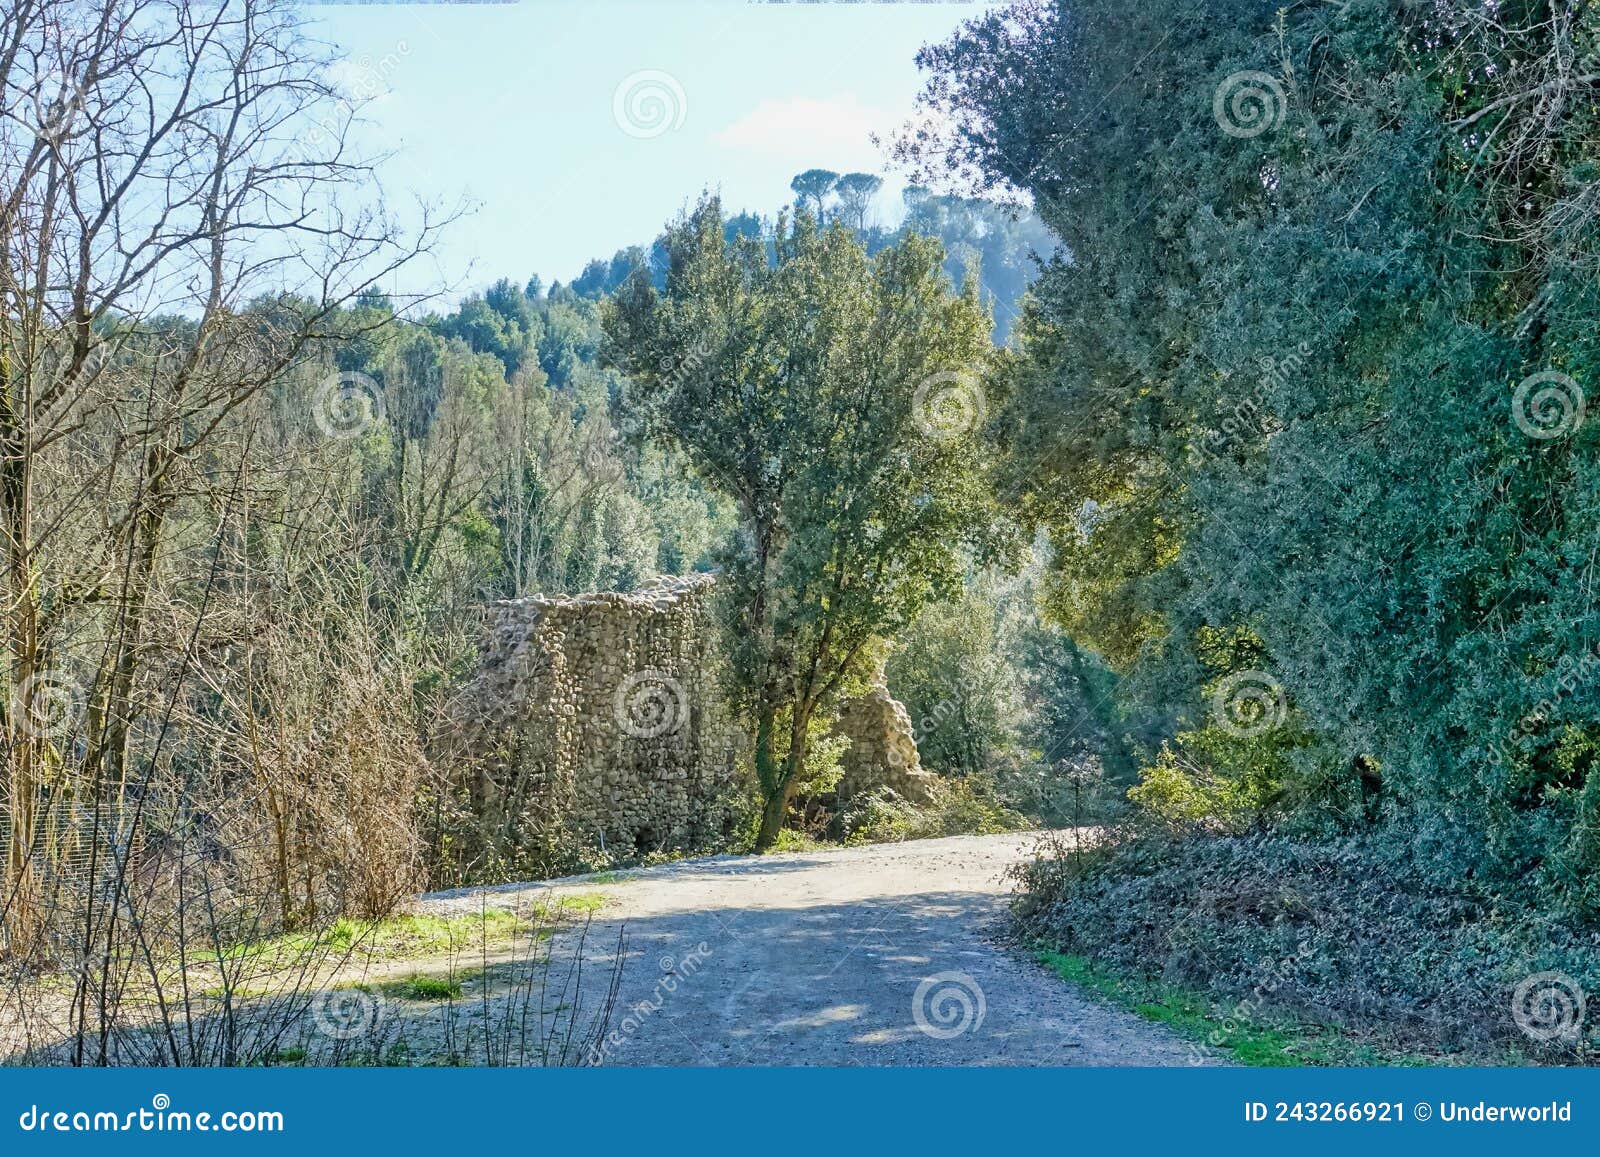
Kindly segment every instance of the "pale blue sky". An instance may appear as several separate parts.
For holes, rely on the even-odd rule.
[[[880,217],[896,218],[901,183],[869,140],[871,130],[886,134],[911,115],[921,83],[913,58],[919,46],[944,37],[983,8],[976,3],[750,3],[743,0],[525,0],[517,4],[354,4],[310,7],[313,32],[346,53],[342,80],[352,90],[374,95],[362,144],[397,152],[382,170],[383,187],[397,210],[414,194],[453,204],[465,196],[477,208],[445,236],[434,261],[421,263],[388,288],[403,293],[480,287],[500,276],[570,281],[588,259],[655,236],[664,222],[706,187],[719,189],[730,207],[770,212],[791,199],[787,181],[803,167],[880,171],[890,178],[880,201]],[[643,102],[631,113],[617,94],[630,77]]]

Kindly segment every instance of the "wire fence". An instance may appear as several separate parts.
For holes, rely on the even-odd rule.
[[[127,863],[137,844],[131,814],[114,805],[89,806],[48,802],[41,805],[27,853],[35,877],[47,893],[59,889],[81,894],[113,883],[121,866]],[[0,845],[9,860],[13,842],[10,816],[0,815]]]

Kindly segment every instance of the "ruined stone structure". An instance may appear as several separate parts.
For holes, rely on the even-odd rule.
[[[538,817],[563,825],[604,852],[620,856],[707,844],[723,834],[731,818],[740,736],[731,726],[719,694],[720,661],[709,606],[711,576],[662,580],[638,592],[526,598],[497,604],[488,652],[471,694],[476,737],[498,750],[481,773],[480,804],[487,812]]]
[[[739,796],[738,763],[748,741],[732,723],[721,697],[722,656],[710,605],[713,577],[666,578],[638,592],[519,599],[496,604],[486,655],[458,713],[476,776],[476,810],[515,841],[544,825],[557,825],[612,857],[703,846],[729,833]],[[852,740],[838,792],[841,799],[886,785],[910,800],[925,800],[930,776],[920,768],[910,720],[903,706],[890,697],[880,670],[873,690],[844,707],[838,729]]]
[[[890,695],[881,665],[867,694],[843,704],[835,730],[852,741],[841,761],[843,772],[835,793],[841,801],[884,787],[913,802],[924,802],[930,797],[930,785],[936,777],[921,768],[911,719],[905,707]]]

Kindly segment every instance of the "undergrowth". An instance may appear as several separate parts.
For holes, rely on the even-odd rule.
[[[992,778],[976,775],[957,778],[943,778],[933,781],[930,798],[925,802],[908,801],[886,790],[875,792],[850,802],[833,818],[832,829],[848,845],[889,842],[967,835],[990,835],[1029,828],[1030,820],[998,798]]]
[[[1259,1067],[1397,1064],[1424,1064],[1435,1060],[1372,1040],[1362,1040],[1338,1028],[1273,1011],[1241,1011],[1238,1005],[1228,1008],[1203,991],[1115,973],[1080,955],[1038,950],[1034,958],[1063,978],[1109,1001],[1172,1030],[1190,1043],[1195,1064],[1216,1053],[1245,1065]]]
[[[1301,842],[1282,836],[1229,836],[1117,831],[1088,848],[1058,846],[1017,869],[1023,892],[1016,907],[1021,933],[1059,973],[1236,1054],[1252,1063],[1361,1064],[1425,1058],[1431,1063],[1597,1063],[1600,1039],[1595,1025],[1563,1011],[1562,992],[1600,990],[1600,930],[1463,881],[1446,888],[1418,869],[1403,851],[1378,841]]]

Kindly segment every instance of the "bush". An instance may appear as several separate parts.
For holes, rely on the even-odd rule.
[[[920,805],[902,799],[886,788],[853,801],[837,815],[834,823],[847,844],[858,844],[969,835],[996,834],[1028,827],[1026,817],[1006,806],[997,796],[995,780],[987,774],[940,780],[933,785],[931,801]]]
[[[1600,931],[1543,913],[1530,896],[1495,894],[1469,878],[1441,888],[1408,849],[1368,837],[1314,843],[1273,836],[1151,833],[1124,829],[1085,856],[1043,854],[1019,870],[1024,890],[1017,910],[1023,929],[1044,947],[1084,956],[1120,972],[1206,990],[1223,1002],[1300,1016],[1389,1040],[1401,1048],[1467,1059],[1504,1060],[1508,1055],[1561,1063],[1594,1062],[1600,1054],[1600,1036],[1593,1028],[1543,1041],[1520,1029],[1512,1005],[1519,985],[1541,974],[1558,973],[1567,992],[1600,988]],[[1560,995],[1547,977],[1524,992],[1523,1018],[1560,1015],[1559,1004],[1539,1004],[1541,996]]]
[[[1212,770],[1206,763],[1196,761],[1187,751],[1164,743],[1154,764],[1140,770],[1140,782],[1127,793],[1128,799],[1145,810],[1154,818],[1168,825],[1204,825],[1231,832],[1243,832],[1266,814],[1276,793],[1276,782],[1258,774],[1229,775]]]

